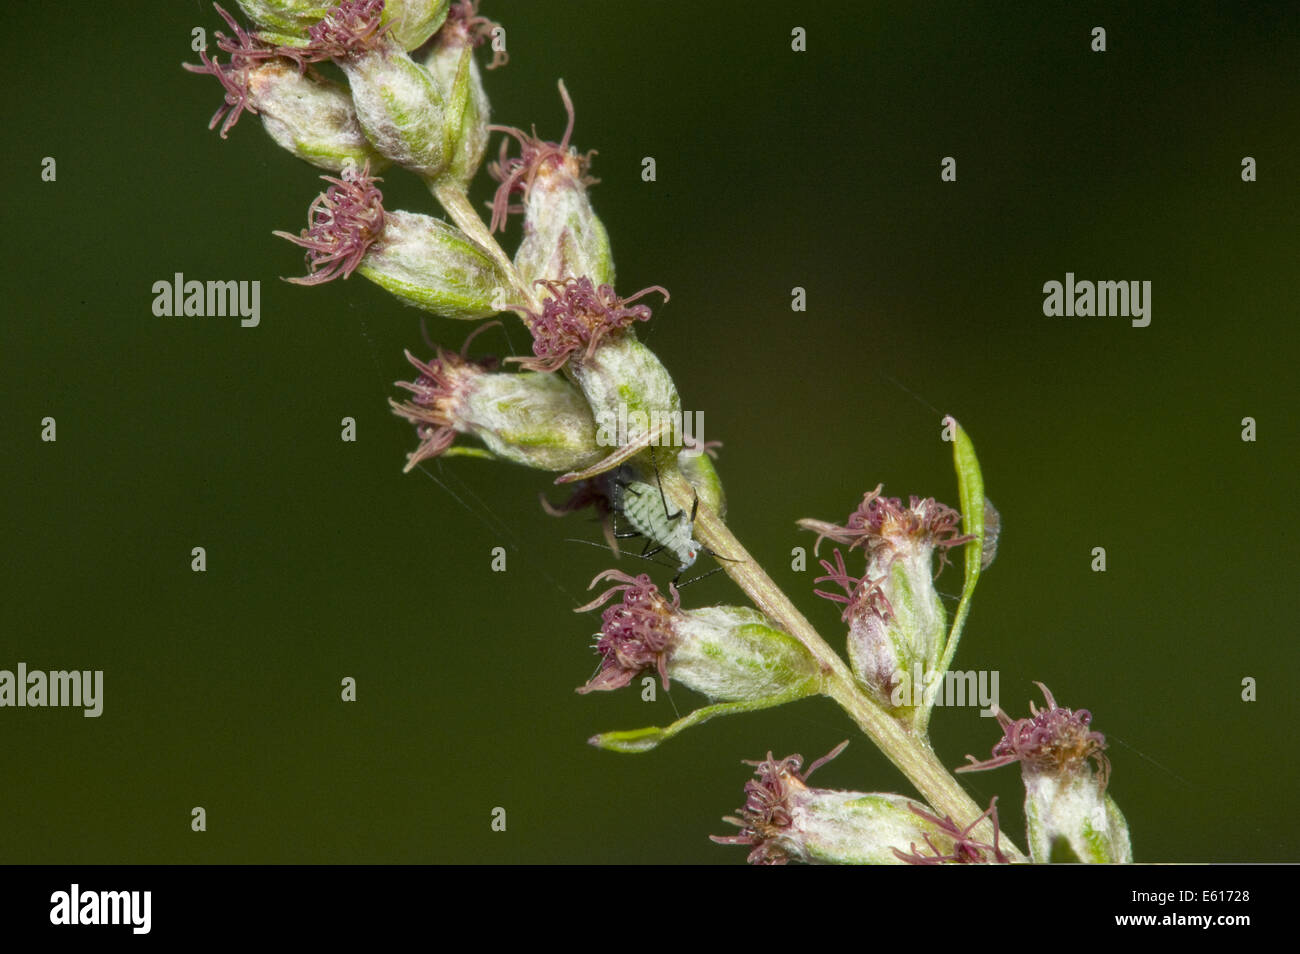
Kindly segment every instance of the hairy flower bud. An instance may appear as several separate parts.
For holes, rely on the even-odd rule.
[[[606,339],[616,337],[635,322],[649,320],[652,311],[645,305],[632,306],[632,302],[653,291],[657,291],[667,299],[667,292],[657,286],[645,289],[628,299],[621,299],[610,285],[597,286],[587,277],[559,281],[541,281],[536,283],[547,293],[540,311],[519,310],[534,339],[534,357],[514,359],[534,370],[557,370],[572,357],[577,361],[590,361],[598,348]]]
[[[590,358],[570,362],[571,373],[586,397],[598,420],[604,422],[625,416],[621,413],[626,408],[627,428],[626,443],[631,444],[647,436],[641,425],[643,419],[651,428],[656,418],[662,422],[681,413],[680,399],[673,380],[659,358],[628,329],[604,342]],[[661,430],[658,440],[659,446],[673,446],[666,431]]]
[[[236,0],[244,11],[260,28],[258,38],[270,43],[297,48],[306,51],[313,49],[312,28],[328,18],[338,20],[340,13],[358,23],[362,17],[387,33],[391,41],[406,52],[424,45],[440,28],[447,16],[450,0],[345,0],[341,3],[316,0]]]
[[[673,679],[713,699],[730,701],[785,696],[804,691],[815,691],[819,681],[818,667],[806,648],[757,611],[746,607],[720,606],[683,611],[676,588],[670,586],[671,600],[662,595],[646,573],[633,577],[614,569],[597,576],[591,586],[606,580],[619,581],[578,612],[593,610],[620,594],[622,601],[605,609],[597,649],[602,658],[600,671],[578,692],[618,689],[627,685],[643,671],[656,671],[666,689]]]
[[[447,167],[448,155],[444,102],[429,71],[409,57],[392,29],[396,21],[385,17],[383,0],[344,0],[325,18],[310,28],[306,50],[301,55],[313,60],[332,58],[347,76],[359,123],[375,148],[387,158],[429,179],[435,178]]]
[[[491,256],[462,232],[441,220],[420,214],[398,211],[386,214],[383,233],[360,263],[359,272],[407,304],[448,318],[473,319],[485,317],[503,310],[509,281]]]
[[[210,120],[209,128],[214,128],[221,122],[220,136],[224,139],[246,109],[256,114],[261,106],[252,87],[252,75],[269,63],[274,63],[286,58],[292,59],[301,73],[306,70],[306,60],[295,50],[277,48],[259,35],[250,34],[220,5],[214,4],[216,10],[233,32],[231,36],[216,30],[214,37],[219,54],[216,58],[209,56],[206,50],[200,51],[200,65],[182,64],[185,69],[193,73],[210,75],[218,80],[224,90],[224,101]],[[228,62],[220,62],[219,53],[229,54]]]
[[[351,97],[345,88],[311,71],[303,72],[286,60],[272,60],[250,70],[248,80],[251,108],[260,115],[266,130],[276,143],[296,156],[319,167],[338,172],[351,165],[380,171],[389,162],[374,149],[360,127]]]
[[[979,771],[1020,761],[1026,792],[1025,810],[1031,858],[1036,862],[1131,863],[1132,855],[1127,823],[1113,799],[1106,792],[1110,771],[1104,735],[1090,729],[1091,712],[1059,707],[1048,689],[1038,682],[1048,706],[1040,711],[1030,702],[1031,717],[1014,721],[999,708],[997,715],[1005,736],[993,747],[991,759],[980,761],[969,755],[970,763],[956,771]]]
[[[855,676],[881,703],[909,720],[932,706],[938,665],[947,638],[947,615],[934,584],[933,554],[969,540],[957,535],[961,515],[932,499],[912,498],[907,508],[897,498],[882,498],[879,487],[865,495],[863,502],[843,526],[812,520],[800,520],[800,526],[819,532],[818,545],[824,537],[865,551],[868,566],[861,578],[849,575],[841,551],[835,550],[835,563],[820,561],[827,573],[814,582],[831,582],[844,589],[845,595],[816,591],[819,596],[845,605],[843,617],[849,625],[848,652]]]
[[[493,202],[492,231],[504,228],[509,212],[524,212],[524,238],[513,262],[524,282],[553,281],[585,277],[598,286],[614,283],[614,266],[607,232],[591,206],[586,189],[597,181],[588,175],[591,153],[581,155],[569,145],[574,123],[573,105],[562,82],[559,88],[568,114],[568,125],[560,143],[547,142],[514,128],[491,127],[505,132],[519,142],[520,156],[508,158],[509,140],[503,141],[499,160],[488,167],[491,174],[501,183]],[[511,204],[515,193],[523,193],[523,205]]]
[[[445,170],[449,157],[446,142],[444,104],[430,73],[399,50],[371,50],[339,61],[349,81],[360,124],[375,148],[394,162],[426,178],[435,178]]]
[[[765,760],[744,762],[755,767],[756,778],[745,785],[746,803],[737,816],[723,819],[741,829],[735,836],[710,836],[716,843],[744,845],[752,848],[747,860],[752,864],[776,865],[797,862],[812,864],[888,864],[1007,860],[995,846],[983,846],[962,838],[962,831],[927,811],[924,805],[901,795],[831,790],[810,787],[806,782],[812,772],[841,753],[847,741],[802,772],[802,757],[796,754],[777,761],[770,752]]]
[[[415,396],[405,404],[389,400],[395,413],[415,424],[421,444],[409,457],[405,470],[446,451],[458,433],[479,438],[492,456],[542,470],[562,471],[582,466],[599,458],[602,451],[594,442],[595,427],[588,408],[580,393],[562,376],[536,372],[494,373],[495,362],[476,362],[440,349],[432,362],[422,362],[407,353],[408,360],[421,372],[416,381],[397,383]]]
[[[296,236],[280,231],[273,233],[307,249],[308,277],[289,280],[298,284],[318,284],[340,277],[347,278],[355,269],[405,303],[449,318],[472,319],[491,315],[503,309],[508,281],[490,255],[455,227],[433,217],[400,211],[384,212],[381,194],[367,168],[348,167],[342,178],[322,177],[332,186],[315,200],[309,210],[309,227]]]
[[[673,381],[659,359],[635,337],[631,325],[651,318],[649,306],[632,303],[654,291],[668,298],[668,293],[658,285],[645,289],[626,299],[620,298],[611,285],[595,286],[591,279],[584,277],[562,281],[538,282],[547,294],[539,311],[517,308],[534,337],[533,357],[509,359],[535,370],[556,370],[565,365],[585,395],[597,419],[612,429],[617,421],[628,421],[627,434],[619,434],[620,442],[630,444],[645,436],[649,428],[680,413],[680,400]]]

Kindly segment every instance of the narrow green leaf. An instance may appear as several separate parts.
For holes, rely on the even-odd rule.
[[[954,431],[953,447],[954,464],[957,475],[964,532],[974,538],[965,545],[965,579],[962,594],[950,631],[938,671],[945,674],[951,665],[969,612],[974,590],[980,576],[985,530],[985,496],[982,475],[973,445],[969,437],[954,418],[950,416],[944,420]]]
[[[649,751],[686,729],[719,716],[750,712],[783,704],[811,694],[807,688],[801,687],[793,691],[759,699],[719,703],[702,707],[665,727],[651,727],[602,733],[588,739],[589,744],[607,750],[626,753],[637,753]]]

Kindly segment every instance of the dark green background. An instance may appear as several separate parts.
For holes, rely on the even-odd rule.
[[[645,332],[722,451],[733,528],[837,645],[837,610],[810,596],[812,574],[789,570],[797,517],[843,518],[870,486],[955,500],[955,482],[936,410],[957,415],[974,439],[1005,527],[999,558],[981,584],[956,667],[1001,670],[1002,706],[1021,716],[1042,679],[1065,705],[1090,708],[1111,742],[1112,791],[1129,819],[1139,861],[1300,859],[1296,813],[1296,298],[1300,21],[1294,4],[1001,5],[484,2],[506,27],[512,62],[486,77],[496,119],[559,138],[564,120],[554,83],[562,75],[577,103],[576,145],[596,149],[594,201],[612,236],[623,294],[657,282],[673,292]],[[707,842],[742,800],[746,757],[823,753],[846,736],[857,740],[818,780],[844,789],[911,790],[833,705],[819,700],[701,727],[643,757],[600,753],[583,742],[593,732],[671,721],[673,702],[572,692],[591,674],[593,620],[570,612],[608,558],[563,538],[600,539],[595,525],[541,513],[545,474],[460,459],[403,476],[414,434],[386,408],[407,347],[422,351],[421,320],[359,277],[310,290],[277,281],[302,272],[302,254],[270,231],[299,229],[321,182],[245,117],[225,142],[203,128],[220,98],[215,81],[181,72],[193,26],[223,27],[205,3],[17,4],[4,29],[7,297],[3,327],[5,571],[0,667],[104,669],[106,703],[97,721],[72,710],[0,709],[0,859],[11,862],[741,862],[744,853]],[[1041,285],[1069,271],[1081,278],[1152,280],[1153,321],[1043,318]],[[179,270],[194,279],[262,280],[262,323],[153,316],[151,284]],[[939,710],[932,734],[948,765],[988,751],[998,732],[971,710]],[[977,801],[1001,794],[1005,828],[1024,843],[1017,771],[964,777]],[[384,185],[389,208],[435,210],[415,179],[393,170]],[[684,592],[688,606],[739,598],[720,575]],[[429,318],[432,339],[456,347],[470,326]],[[509,572],[489,573],[490,549],[508,547]],[[940,183],[939,159],[957,157],[959,182]],[[359,680],[357,704],[338,701],[343,675]],[[1088,50],[1092,26],[1108,28],[1108,53]],[[58,418],[58,443],[38,440],[42,416]],[[358,419],[358,443],[339,441],[341,417]],[[1258,159],[1259,182],[1240,182],[1243,155]],[[808,52],[789,51],[792,26],[808,29]],[[790,312],[793,285],[808,288],[808,312]],[[1259,679],[1259,702],[1239,700],[1244,676]],[[1089,571],[1092,547],[1107,547],[1108,572]],[[41,157],[57,158],[58,182],[40,182]],[[208,832],[190,832],[192,806],[207,808]],[[207,547],[208,572],[189,571],[194,545]],[[489,830],[493,806],[509,810],[506,833]],[[1245,415],[1258,420],[1258,443],[1239,440]],[[658,182],[640,181],[644,155],[657,158]],[[477,347],[510,352],[497,330]],[[700,701],[675,688],[680,711]]]

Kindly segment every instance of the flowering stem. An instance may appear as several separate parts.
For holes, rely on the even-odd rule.
[[[822,638],[792,602],[742,546],[723,521],[709,507],[699,503],[694,526],[697,540],[727,558],[721,565],[760,610],[808,649],[822,669],[824,694],[835,700],[886,756],[904,774],[933,807],[963,827],[984,814],[936,756],[927,739],[913,733],[860,691],[845,662]],[[676,468],[664,468],[660,475],[664,493],[678,510],[689,512],[695,501],[694,490]],[[973,830],[991,843],[993,836],[992,822],[986,818]],[[1004,835],[1001,842],[1015,861],[1028,860]]]
[[[714,551],[728,557],[721,564],[759,610],[806,647],[819,664],[823,675],[822,692],[837,702],[872,741],[911,782],[933,807],[964,827],[984,814],[940,761],[925,737],[912,733],[860,690],[843,659],[826,643],[809,622],[738,541],[722,519],[703,503],[698,506],[695,523],[696,538]],[[529,303],[536,307],[534,292],[523,285],[512,262],[472,206],[464,189],[450,181],[431,185],[433,193],[457,226],[496,260]],[[676,467],[668,467],[660,473],[663,491],[679,511],[690,512],[696,501],[695,492]],[[985,818],[973,831],[989,842],[994,837],[992,822]],[[1008,853],[1017,861],[1027,860],[1018,848],[1004,838]]]

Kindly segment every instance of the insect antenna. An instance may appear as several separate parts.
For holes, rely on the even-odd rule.
[[[642,559],[660,566],[670,569],[676,569],[675,565],[654,559],[652,555],[645,555],[623,550],[616,555],[621,556],[627,556],[638,559]],[[605,545],[586,540],[575,538],[565,538],[565,542],[570,542],[577,543],[608,551],[608,549]]]
[[[675,569],[676,565],[652,558],[654,554],[665,548],[659,547],[649,555],[638,554],[625,550],[616,555],[628,556],[637,559],[641,559],[669,569]],[[700,575],[679,583],[680,573],[671,581],[673,585],[680,589],[723,571],[725,569],[719,566]],[[577,543],[605,550],[609,549],[604,545],[576,538],[565,538],[565,542]]]
[[[688,580],[679,583],[674,580],[674,584],[679,589],[700,581],[718,573],[724,571],[724,567],[718,566],[700,575]],[[724,559],[718,556],[709,551],[715,558]],[[739,561],[729,561],[733,563]]]

